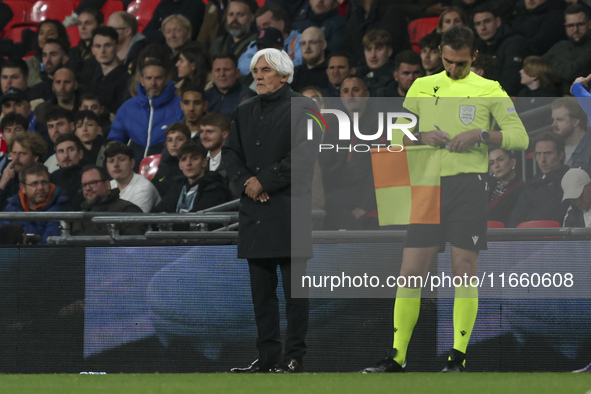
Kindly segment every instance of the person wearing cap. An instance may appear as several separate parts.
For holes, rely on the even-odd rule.
[[[565,174],[561,182],[561,186],[563,191],[563,195],[562,202],[567,201],[569,205],[563,221],[563,227],[591,227],[591,179],[588,173],[584,170],[580,168],[571,168]]]
[[[237,67],[237,60],[235,56],[228,54],[224,55],[217,55],[213,57],[211,77],[213,82],[213,86],[205,91],[205,98],[208,103],[207,112],[219,112],[231,117],[240,103],[254,95],[254,92],[249,89],[239,81],[240,72]]]
[[[267,48],[271,48],[282,49],[284,45],[284,41],[283,34],[276,28],[269,27],[260,30],[256,40],[252,42],[246,52],[238,59],[238,67],[242,76],[250,76],[249,66],[250,68],[250,62],[255,53],[259,50]]]
[[[31,105],[24,90],[16,88],[10,88],[0,97],[0,103],[2,110],[2,117],[13,112],[21,115],[27,119],[28,123],[28,130],[36,130],[37,126],[37,119],[34,113],[31,109]]]

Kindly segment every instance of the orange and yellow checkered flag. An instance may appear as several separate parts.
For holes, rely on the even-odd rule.
[[[384,149],[372,149],[372,162],[379,221],[380,226],[393,225],[420,224],[440,224],[440,173],[441,149],[428,146],[407,146],[403,152],[390,152]]]

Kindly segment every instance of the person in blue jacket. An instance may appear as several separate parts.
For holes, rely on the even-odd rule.
[[[576,78],[571,86],[570,91],[573,96],[577,98],[578,103],[585,112],[588,118],[589,124],[591,124],[591,93],[589,90],[591,86],[589,86],[589,82],[591,79],[591,74],[587,75],[589,76],[583,77],[583,76]]]
[[[67,197],[63,195],[59,187],[51,183],[48,170],[44,165],[36,161],[26,165],[19,174],[20,188],[18,193],[8,198],[8,204],[4,212],[44,212],[61,211],[63,204],[67,201]],[[17,221],[16,223],[22,226],[26,234],[36,234],[42,237],[40,244],[46,244],[48,236],[60,236],[59,222],[37,221]],[[0,225],[8,224],[10,221],[2,221]]]
[[[183,115],[180,105],[180,98],[176,97],[174,83],[170,80],[168,71],[162,62],[157,59],[152,59],[145,62],[140,70],[141,76],[137,89],[137,96],[126,101],[117,112],[108,136],[109,140],[125,143],[129,143],[134,150],[135,161],[138,166],[142,159],[149,155],[161,153],[165,140],[165,132],[169,125],[182,119]]]

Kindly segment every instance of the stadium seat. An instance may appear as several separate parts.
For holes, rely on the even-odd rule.
[[[101,9],[102,14],[103,12],[105,23],[108,21],[109,16],[115,12],[124,10],[124,6],[122,2],[119,0],[107,0],[106,2]]]
[[[33,6],[31,2],[24,0],[5,0],[4,3],[8,5],[11,9],[13,13],[13,17],[9,23],[5,27],[0,34],[4,38],[11,38],[15,35],[9,32],[13,26],[19,24],[29,22],[29,18]],[[11,37],[6,36],[10,33]],[[20,43],[20,37],[18,41]]]
[[[11,40],[15,43],[20,43],[22,39],[22,34],[24,29],[29,29],[33,31],[37,31],[38,25],[37,23],[29,22],[24,22],[22,23],[14,24],[8,29],[4,29],[0,37]]]
[[[78,26],[70,26],[66,28],[68,35],[71,47],[73,47],[77,46],[80,40],[80,36]]]
[[[505,228],[505,224],[499,221],[488,221],[487,224],[487,228]]]
[[[419,43],[422,38],[433,31],[437,26],[439,19],[438,17],[428,17],[416,19],[410,22],[408,26],[408,30],[410,41],[411,47],[415,52],[420,53]]]
[[[558,222],[550,220],[536,220],[532,221],[529,221],[523,222],[517,225],[517,228],[544,228],[561,227],[561,224]]]
[[[144,158],[141,162],[139,168],[140,174],[150,181],[156,174],[158,170],[159,164],[160,164],[162,155],[160,153],[155,155],[151,155]]]
[[[63,21],[65,17],[71,14],[75,8],[74,2],[70,0],[40,0],[35,2],[32,8],[30,16],[30,20],[34,22],[41,22],[47,19],[55,19],[61,21]]]
[[[350,0],[341,0],[343,1],[339,1],[339,3],[338,7],[339,13],[343,18],[347,18],[347,15],[349,7]]]
[[[0,131],[0,152],[2,155],[1,157],[6,154],[7,147],[6,142],[3,138],[2,140],[2,134]]]
[[[160,0],[134,0],[128,5],[127,12],[135,16],[138,23],[138,31],[141,33],[145,27],[150,21],[155,10]]]

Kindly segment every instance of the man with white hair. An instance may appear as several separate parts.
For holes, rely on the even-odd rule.
[[[241,196],[239,224],[238,257],[248,259],[254,310],[258,330],[257,345],[259,358],[246,368],[233,368],[231,372],[247,373],[264,372],[302,372],[306,345],[305,341],[308,325],[309,302],[307,298],[292,298],[292,276],[295,283],[301,283],[298,275],[304,275],[307,261],[312,256],[311,229],[311,186],[316,153],[314,147],[321,133],[314,127],[314,139],[308,141],[305,120],[292,124],[291,114],[303,114],[305,109],[291,110],[291,98],[300,98],[302,107],[316,108],[315,103],[292,91],[289,85],[293,78],[294,66],[287,52],[272,48],[259,50],[253,57],[250,66],[258,95],[242,103],[236,111],[228,142],[223,151],[223,160],[228,163],[230,181],[234,183]],[[279,319],[280,315],[277,294],[277,265],[281,270],[286,306],[287,327],[284,353],[282,358]]]

